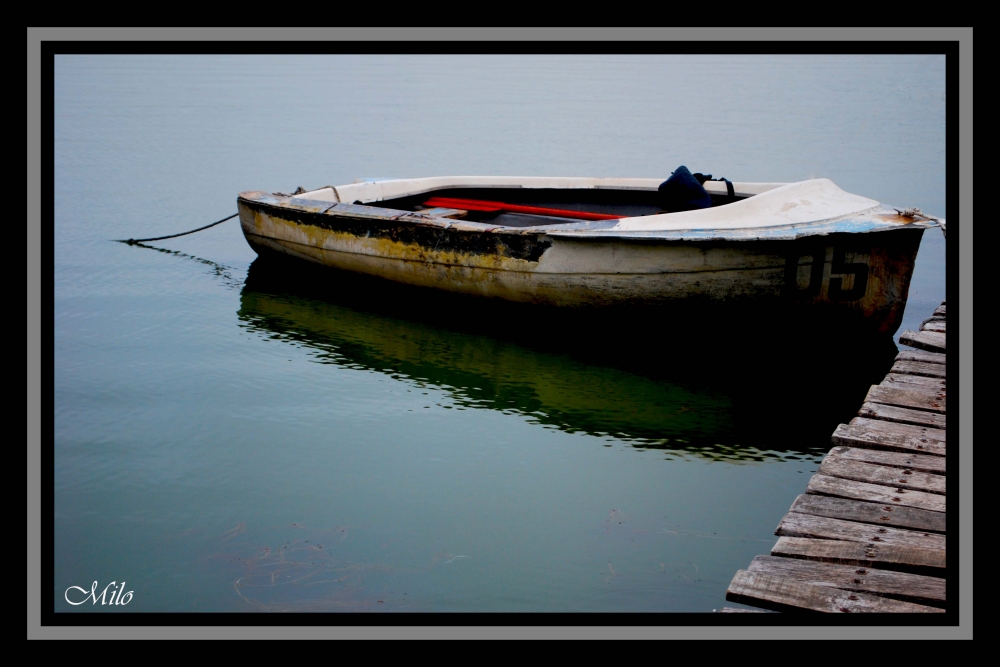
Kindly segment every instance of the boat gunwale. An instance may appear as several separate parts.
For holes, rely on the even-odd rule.
[[[666,178],[613,178],[529,176],[467,176],[438,176],[402,179],[387,178],[357,179],[354,183],[334,186],[328,185],[289,196],[306,198],[311,194],[329,189],[339,202],[358,201],[365,203],[383,201],[443,190],[460,188],[511,189],[610,190],[656,192]],[[774,182],[758,183],[744,182],[731,182],[737,196],[749,197],[789,184]],[[702,186],[711,194],[727,194],[730,186],[722,180],[705,181]]]

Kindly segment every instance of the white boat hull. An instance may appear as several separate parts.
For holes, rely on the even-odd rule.
[[[260,193],[248,193],[239,200],[242,230],[254,249],[274,251],[339,269],[378,277],[405,284],[510,301],[562,307],[703,306],[810,307],[864,321],[875,331],[894,331],[902,314],[922,227],[858,234],[838,233],[782,238],[735,239],[626,237],[547,233],[543,230],[487,229],[466,223],[429,224],[417,214],[387,216],[377,213],[386,209],[338,204],[320,207],[306,201],[291,208],[279,205]]]

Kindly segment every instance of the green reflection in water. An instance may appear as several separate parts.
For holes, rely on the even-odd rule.
[[[394,378],[447,391],[457,408],[487,408],[525,415],[546,427],[619,439],[639,448],[660,448],[673,455],[732,460],[794,458],[828,449],[831,429],[860,405],[871,372],[852,374],[850,365],[863,369],[872,354],[859,355],[841,340],[836,348],[854,358],[845,369],[844,354],[832,356],[825,344],[816,359],[802,359],[814,347],[811,343],[790,350],[785,343],[769,351],[758,346],[734,361],[718,340],[655,341],[656,356],[635,352],[648,344],[638,340],[615,351],[608,328],[615,325],[557,318],[525,308],[444,297],[359,279],[324,269],[285,263],[266,257],[254,261],[242,291],[239,318],[249,331],[311,349],[319,362],[380,372]],[[816,376],[816,383],[803,370],[820,365],[839,371]]]
[[[541,353],[498,339],[469,335],[357,311],[331,303],[243,290],[239,317],[252,329],[310,346],[320,361],[352,368],[381,371],[398,379],[409,379],[446,390],[458,406],[514,411],[569,432],[583,432],[653,443],[668,437],[707,441],[713,434],[730,428],[728,397],[694,392],[669,382],[657,381],[614,368],[588,365],[564,355]]]

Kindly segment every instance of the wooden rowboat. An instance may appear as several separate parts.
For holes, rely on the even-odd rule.
[[[277,252],[343,270],[376,276],[396,282],[518,302],[565,307],[671,307],[740,306],[782,310],[806,308],[883,333],[894,332],[899,325],[921,236],[936,220],[886,207],[873,200],[845,192],[825,178],[792,183],[747,183],[705,180],[701,184],[707,196],[702,209],[665,209],[662,179],[615,179],[528,177],[439,177],[364,181],[293,193],[243,192],[237,197],[242,229],[248,242],[258,253]]]

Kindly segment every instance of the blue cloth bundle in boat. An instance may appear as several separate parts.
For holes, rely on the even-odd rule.
[[[672,174],[658,189],[661,207],[668,212],[678,212],[712,207],[712,198],[685,165],[681,165]]]

